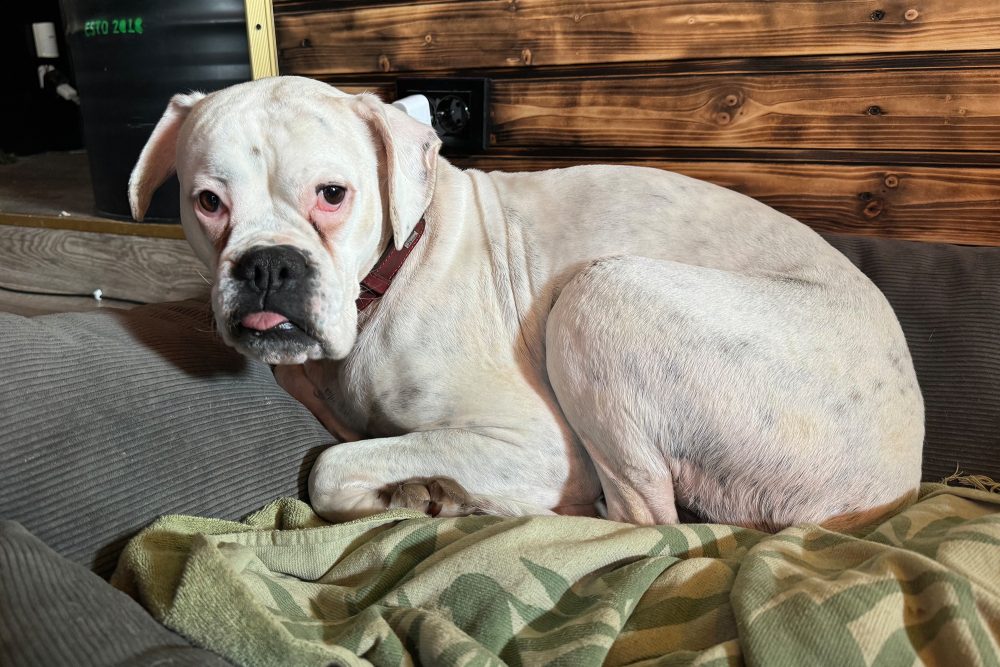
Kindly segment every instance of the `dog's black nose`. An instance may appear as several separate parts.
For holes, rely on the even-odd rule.
[[[258,293],[271,293],[294,288],[307,276],[307,261],[305,255],[295,247],[287,245],[253,247],[245,252],[233,269],[233,276]]]

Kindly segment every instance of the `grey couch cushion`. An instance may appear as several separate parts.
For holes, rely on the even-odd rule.
[[[18,521],[59,553],[106,576],[112,571],[125,541],[160,514],[179,513],[237,519],[282,495],[305,497],[304,482],[315,454],[335,441],[309,412],[277,386],[268,367],[239,356],[215,337],[207,305],[188,302],[147,306],[128,311],[109,310],[28,318],[0,314],[0,355],[4,369],[0,385],[0,518]]]
[[[959,469],[969,474],[984,474],[1000,481],[1000,248],[984,248],[830,235],[826,238],[866,273],[885,294],[900,321],[912,355],[925,402],[926,426],[923,471],[925,481],[938,481]]]
[[[190,646],[186,640],[161,626],[136,602],[89,571],[60,557],[16,522],[0,521],[0,665],[48,667],[66,665],[82,666],[99,665],[180,667],[191,666],[223,667],[230,664],[211,652]]]

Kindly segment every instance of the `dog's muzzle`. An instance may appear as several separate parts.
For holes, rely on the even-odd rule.
[[[229,313],[229,332],[233,339],[252,351],[264,356],[293,355],[317,344],[308,307],[314,290],[315,276],[307,257],[299,248],[288,245],[250,247],[234,264],[231,272],[236,291],[236,296]]]

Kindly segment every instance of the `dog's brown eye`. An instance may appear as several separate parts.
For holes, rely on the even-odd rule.
[[[198,202],[200,207],[205,211],[209,213],[213,213],[217,212],[221,204],[220,198],[216,194],[209,191],[201,191],[198,196]]]
[[[343,202],[346,194],[346,189],[342,187],[334,185],[328,185],[323,187],[321,191],[325,201],[329,204],[335,206]]]

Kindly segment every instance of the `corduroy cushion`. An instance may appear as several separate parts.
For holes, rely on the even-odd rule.
[[[159,624],[135,601],[87,570],[59,556],[14,521],[0,521],[0,664],[22,667],[85,666],[138,666],[177,667],[187,666],[224,667],[229,663],[211,652],[190,646],[187,641]]]
[[[237,519],[280,496],[305,497],[305,482],[314,456],[335,440],[310,413],[276,384],[268,366],[245,359],[224,345],[213,333],[207,304],[186,302],[145,306],[129,311],[108,310],[27,318],[0,313],[0,462],[0,519],[16,520],[59,553],[108,577],[126,540],[161,514],[178,513]]]
[[[830,235],[825,238],[848,257],[883,291],[900,321],[910,349],[925,402],[926,432],[923,461],[923,481],[938,481],[960,469],[967,474],[982,474],[1000,481],[1000,289],[1000,248],[984,248]]]

